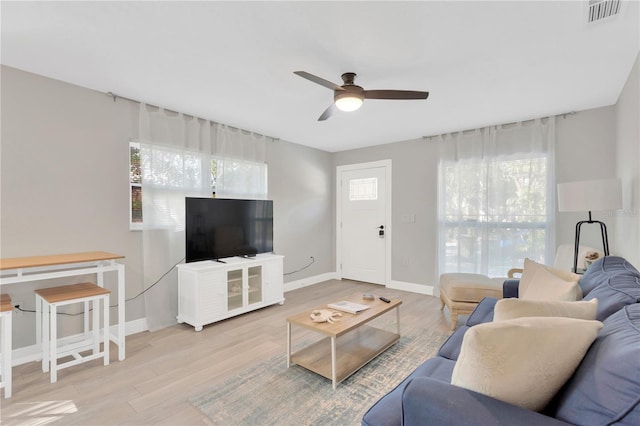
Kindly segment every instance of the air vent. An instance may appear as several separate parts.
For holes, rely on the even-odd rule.
[[[589,0],[588,11],[588,23],[591,23],[603,20],[616,15],[620,13],[622,0]]]

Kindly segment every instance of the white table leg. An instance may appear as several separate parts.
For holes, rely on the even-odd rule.
[[[99,344],[100,320],[99,316],[100,306],[100,300],[95,300],[90,303],[90,301],[84,301],[85,309],[84,319],[85,323],[85,339],[90,333],[93,344],[93,348],[92,352],[94,355],[100,352]],[[89,307],[93,305],[93,318],[92,323],[94,327],[90,328],[89,323]]]
[[[35,297],[36,306],[35,304],[36,334],[36,347],[39,354],[43,354],[43,339],[42,326],[43,328],[42,321],[42,302],[37,294]],[[36,361],[41,359],[41,357],[37,357]]]
[[[287,322],[287,343],[286,341],[287,355],[286,364],[287,368],[289,368],[291,364],[291,323]]]
[[[104,359],[103,363],[105,366],[109,364],[109,351],[110,347],[109,326],[109,319],[110,315],[109,308],[109,297],[108,295],[104,298],[103,305],[103,322],[104,326],[103,333],[103,345]],[[97,300],[93,303],[98,306],[100,306],[100,300]],[[95,328],[99,330],[99,319]]]
[[[125,358],[125,269],[123,264],[118,264],[118,317],[118,350],[119,348],[118,359],[122,362]]]
[[[336,368],[336,339],[335,337],[331,337],[331,354],[332,362],[331,366],[332,370],[332,384],[333,390],[336,390],[337,385]]]
[[[2,335],[1,337],[2,341],[1,345],[2,349],[2,380],[5,391],[4,394],[5,398],[10,398],[12,395],[12,319],[12,311],[1,313],[0,315],[2,322]]]
[[[56,304],[49,304],[49,312],[50,320],[48,326],[50,328],[49,339],[49,347],[50,377],[50,383],[57,383],[57,364],[58,366],[57,357],[57,308]]]

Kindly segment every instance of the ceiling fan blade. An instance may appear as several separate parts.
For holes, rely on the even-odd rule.
[[[341,86],[319,77],[304,71],[295,71],[294,74],[320,85],[328,88],[332,90],[345,90]]]
[[[324,121],[331,117],[337,110],[337,108],[333,102],[323,113],[318,119],[318,121]]]
[[[365,99],[378,99],[401,100],[406,100],[425,99],[429,96],[429,92],[417,91],[393,90],[365,90],[364,95]]]

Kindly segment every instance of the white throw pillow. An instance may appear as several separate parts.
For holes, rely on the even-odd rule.
[[[602,327],[602,322],[565,318],[528,317],[504,321],[480,324],[472,327],[465,333],[460,353],[452,374],[452,384],[516,405],[536,411],[542,410],[574,372]]]
[[[596,320],[598,300],[594,299],[587,301],[549,301],[525,300],[514,298],[500,299],[495,305],[493,321],[501,321],[524,317],[563,317],[587,320]]]
[[[575,301],[582,299],[582,292],[578,284],[580,276],[570,272],[561,270],[537,263],[529,259],[525,259],[523,271],[519,286],[519,298],[526,300],[546,300]]]

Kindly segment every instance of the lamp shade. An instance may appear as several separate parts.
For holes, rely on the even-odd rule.
[[[583,211],[592,211],[615,210],[622,208],[622,192],[620,179],[607,179],[605,180],[597,180],[561,183],[557,185],[558,193],[558,208],[560,212]]]
[[[345,92],[338,92],[334,95],[334,99],[336,107],[341,110],[347,112],[355,111],[360,108],[363,103],[363,99],[364,97],[362,93],[358,93],[343,91]]]

